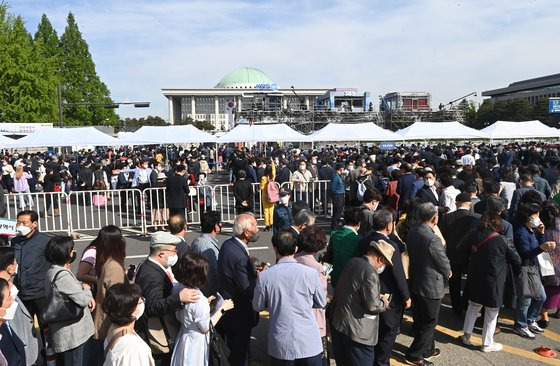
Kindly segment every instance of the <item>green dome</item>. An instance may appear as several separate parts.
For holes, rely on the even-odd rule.
[[[276,84],[268,75],[261,71],[255,68],[247,67],[243,67],[234,70],[224,76],[217,84],[214,88],[255,88],[255,85],[262,84],[271,86]]]

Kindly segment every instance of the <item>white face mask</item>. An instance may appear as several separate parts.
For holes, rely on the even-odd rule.
[[[300,166],[299,167],[300,172],[301,171],[305,171],[306,170],[306,166],[302,166],[304,165]]]
[[[16,275],[18,273],[19,267],[18,263],[16,263],[15,268],[13,275]]]
[[[178,255],[176,254],[172,256],[169,256],[167,259],[168,266],[171,267],[175,265],[177,263],[178,259]]]
[[[0,317],[4,320],[13,320],[15,315],[16,309],[17,311],[18,304],[15,300],[10,307],[6,309],[2,308],[0,308],[1,309],[5,311],[5,315],[2,317]]]
[[[137,313],[137,314],[133,316],[137,319],[141,318],[144,313],[145,307],[145,306],[144,302],[143,302],[139,304],[136,309]]]
[[[386,267],[386,265],[383,265],[383,266],[377,269],[377,273],[380,274],[383,272],[384,272],[384,271]]]
[[[289,196],[285,196],[280,198],[280,203],[284,205],[287,205],[289,202]]]
[[[20,225],[21,226],[17,226],[16,230],[17,234],[21,236],[25,236],[29,234],[31,232],[31,228],[30,228],[26,226]]]
[[[434,186],[435,182],[435,180],[433,179],[427,179],[426,181],[425,179],[425,184],[429,187],[430,187]]]
[[[19,289],[14,285],[13,285],[10,290],[11,297],[15,299],[17,296],[19,292]]]
[[[532,228],[536,228],[540,226],[541,225],[541,221],[540,218],[536,217],[537,218],[532,218],[529,222],[529,223]]]

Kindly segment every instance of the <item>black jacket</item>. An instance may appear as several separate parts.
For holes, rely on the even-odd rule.
[[[145,311],[140,321],[137,321],[135,327],[140,335],[147,340],[146,331],[147,333],[147,318],[164,317],[168,320],[174,319],[176,311],[182,309],[182,304],[179,297],[179,292],[172,294],[173,285],[166,273],[162,268],[149,260],[145,260],[140,266],[136,276],[135,283],[139,285],[142,291],[142,295],[145,299]]]
[[[395,303],[401,303],[410,298],[410,293],[405,275],[401,257],[401,251],[398,245],[388,237],[380,233],[373,231],[361,240],[360,245],[360,250],[361,254],[365,253],[370,242],[373,241],[383,240],[392,245],[395,249],[391,259],[393,266],[387,266],[385,270],[379,275],[380,281],[380,293],[389,293],[393,295],[392,301]]]
[[[238,180],[234,183],[233,188],[233,192],[235,199],[235,206],[237,210],[242,210],[245,208],[241,204],[241,202],[246,200],[248,202],[250,211],[253,211],[253,190],[251,182],[246,179]]]
[[[45,290],[45,286],[44,282],[46,277],[46,271],[50,268],[50,264],[45,260],[45,247],[51,238],[46,235],[37,231],[29,238],[21,236],[17,236],[12,239],[11,244],[14,249],[17,262],[19,266],[18,272],[15,278],[15,284],[20,291],[18,297],[23,300],[32,300],[46,297]]]
[[[12,328],[10,333],[9,331],[5,322],[0,328],[0,350],[6,359],[9,366],[26,366],[26,358],[24,344],[20,338],[16,334]]]
[[[169,208],[184,209],[186,206],[186,198],[189,192],[189,188],[186,180],[184,176],[175,173],[167,179],[167,200]]]
[[[507,264],[512,264],[514,272],[518,272],[521,263],[521,259],[515,249],[508,244],[506,239],[503,236],[499,235],[490,239],[478,248],[476,252],[471,254],[467,280],[468,286],[468,299],[482,305],[494,308],[498,308],[502,306],[503,302],[506,278],[508,269]],[[459,250],[472,252],[471,248],[479,243],[490,235],[493,232],[489,230],[479,231],[473,228],[459,245]]]
[[[470,213],[470,210],[458,209],[456,211],[443,215],[441,220],[438,225],[446,242],[446,254],[450,260],[453,271],[460,271],[457,275],[466,271],[466,265],[469,253],[465,253],[457,252],[457,247],[459,243],[473,226],[474,223],[479,220],[480,215],[475,213]]]
[[[442,194],[442,192],[440,188],[436,188],[436,193],[438,197],[436,199],[436,197],[433,192],[428,186],[425,185],[420,188],[416,194],[416,197],[420,198],[424,202],[429,202],[433,203],[436,207],[440,206],[440,201]]]

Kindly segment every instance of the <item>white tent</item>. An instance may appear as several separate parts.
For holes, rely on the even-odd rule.
[[[330,123],[320,130],[315,132],[308,136],[309,141],[341,142],[344,141],[401,141],[403,140],[402,136],[390,131],[384,129],[371,122],[366,123],[345,124],[339,123]]]
[[[549,127],[537,120],[531,121],[516,122],[506,121],[498,121],[483,129],[482,131],[488,135],[490,139],[497,140],[495,139],[545,138],[559,137],[560,133],[557,129]]]
[[[11,147],[12,144],[17,141],[11,138],[0,135],[0,149],[5,148],[7,148]]]
[[[415,122],[410,126],[395,132],[402,135],[404,140],[439,140],[466,139],[488,139],[486,133],[468,127],[456,121],[451,122]]]
[[[132,134],[124,136],[118,140],[118,145],[135,145],[158,144],[171,144],[175,143],[179,144],[196,143],[215,142],[216,138],[212,135],[206,132],[202,131],[191,125],[177,125],[173,126],[144,126]]]
[[[240,124],[230,131],[216,140],[220,143],[237,142],[302,142],[309,141],[307,136],[301,134],[285,124],[272,124],[250,125]]]
[[[41,147],[83,146],[115,146],[118,140],[100,131],[93,127],[77,127],[75,128],[48,128],[40,129],[33,133],[11,143],[7,147],[16,148]]]

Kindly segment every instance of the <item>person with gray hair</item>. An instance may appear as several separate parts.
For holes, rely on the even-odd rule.
[[[293,224],[290,226],[286,226],[280,229],[286,231],[288,231],[292,233],[296,239],[301,231],[306,227],[310,226],[315,225],[316,219],[316,214],[309,210],[305,209],[299,211],[294,217]]]
[[[236,216],[233,227],[233,236],[222,244],[218,258],[218,283],[219,291],[223,298],[230,299],[235,303],[235,307],[224,315],[217,327],[222,335],[224,335],[226,344],[231,351],[228,361],[231,366],[237,365],[241,366],[248,364],[251,329],[258,324],[258,313],[253,310],[252,303],[257,277],[257,271],[248,251],[248,243],[257,241],[260,233],[255,217],[249,213]]]
[[[438,322],[441,303],[445,293],[444,281],[452,276],[449,260],[446,255],[444,246],[434,230],[438,222],[438,209],[433,203],[424,203],[419,205],[417,213],[421,223],[411,228],[407,234],[406,241],[410,259],[409,275],[410,279],[410,289],[413,306],[413,325],[414,339],[407,351],[405,357],[406,364],[429,366],[434,365],[430,360],[438,356],[441,352],[435,345],[434,335],[436,326]]]

